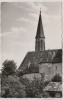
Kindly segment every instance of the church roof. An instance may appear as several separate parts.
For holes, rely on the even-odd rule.
[[[62,52],[63,51],[59,50],[53,60],[52,63],[55,63],[62,62]]]
[[[41,14],[41,10],[40,12],[38,24],[36,36],[36,38],[45,38],[44,33],[42,22]]]
[[[38,51],[35,52],[35,51],[34,52],[28,52],[26,55],[22,63],[21,64],[20,67],[18,68],[18,70],[22,70],[22,71],[25,70],[27,68],[30,61],[30,66],[32,66],[35,67],[35,71],[39,65],[39,64],[41,64],[41,63],[52,63],[53,60],[54,63],[58,62],[57,63],[61,63],[61,60],[63,60],[61,59],[62,58],[62,50],[61,49],[54,49],[54,50],[45,50],[45,51],[40,51],[38,52]],[[58,59],[58,53],[60,55]],[[55,61],[54,59],[56,59]],[[60,56],[61,56],[61,57]],[[59,60],[58,60],[59,59]]]
[[[39,73],[39,66],[37,64],[37,66],[33,64],[32,63],[28,69],[28,65],[26,68],[23,72],[23,74],[35,73]]]

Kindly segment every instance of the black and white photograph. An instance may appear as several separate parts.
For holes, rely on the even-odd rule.
[[[1,33],[0,37],[1,41],[1,46],[0,50],[1,52],[0,71],[0,95],[1,98],[62,98],[63,96],[63,92],[62,84],[63,82],[62,77],[63,73],[62,71],[63,67],[62,64],[63,58],[62,60],[63,52],[63,48],[62,29],[62,2],[1,2],[1,26]]]

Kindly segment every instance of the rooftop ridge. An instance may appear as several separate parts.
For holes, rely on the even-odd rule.
[[[26,53],[33,52],[41,52],[50,51],[59,50],[63,50],[61,49],[48,49],[50,50],[40,51],[29,51]]]

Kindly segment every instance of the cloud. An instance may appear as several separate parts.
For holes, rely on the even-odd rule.
[[[38,21],[37,20],[33,20],[28,18],[23,18],[25,17],[21,18],[23,17],[17,19],[17,21],[19,21],[29,24],[34,24]]]
[[[41,7],[42,20],[44,28],[44,33],[46,38],[45,39],[46,49],[51,48],[49,49],[60,48],[61,46],[60,41],[61,27],[60,29],[61,23],[60,24],[61,19],[61,15],[59,14],[58,14],[59,12],[57,8],[59,7],[56,6],[55,8],[55,4],[51,3],[45,3],[45,4],[41,2],[42,3],[27,3],[29,2],[25,3],[26,2],[22,3],[12,3],[10,6],[8,5],[6,6],[7,8],[7,10],[4,9],[5,14],[3,16],[5,21],[3,21],[3,28],[4,26],[3,31],[5,32],[3,32],[1,37],[2,41],[2,59],[3,59],[2,61],[6,59],[6,58],[11,59],[13,58],[18,64],[20,64],[24,57],[27,52],[30,51],[34,50],[35,46],[35,38],[38,22],[40,9]],[[7,11],[8,11],[8,15],[5,17]],[[12,18],[10,17],[6,17],[9,16],[13,16]],[[56,14],[57,11],[58,13]],[[13,5],[15,4],[15,6]],[[16,15],[17,13],[17,17]],[[10,24],[11,22],[11,26]],[[16,9],[13,9],[14,8]],[[55,9],[57,10],[54,10]],[[9,9],[8,8],[9,7]]]
[[[23,3],[14,3],[15,6],[26,11],[32,12],[36,12],[36,13],[40,11],[40,7],[42,11],[43,12],[48,10],[48,8],[41,3],[39,2],[35,3],[37,2],[23,2],[25,3],[21,2]]]
[[[16,47],[15,43],[19,42],[23,43],[21,42],[24,41],[24,36],[25,38],[25,40],[28,36],[28,34],[24,33],[28,31],[27,30],[21,27],[17,28],[19,27],[13,27],[12,26],[11,31],[2,33],[1,38],[1,43],[2,47],[1,45],[2,49],[1,47],[3,53],[4,51],[7,52],[13,52],[13,48],[15,51],[15,45]],[[26,36],[27,37],[25,37],[25,36]],[[18,48],[18,47],[17,46],[17,48]]]
[[[11,30],[13,32],[19,32],[23,31],[24,33],[26,30],[26,28],[21,27],[17,28],[19,27],[12,27]]]
[[[0,33],[1,31],[1,1],[0,3]]]
[[[58,20],[61,20],[61,15],[51,15],[50,18]]]
[[[17,28],[19,27],[14,27],[14,25],[11,29],[11,31],[5,32],[4,32],[0,35],[2,35],[2,37],[8,36],[13,37],[11,36],[16,37],[16,35],[18,35],[23,32],[27,31],[25,28],[21,27]]]
[[[17,21],[22,21],[27,22],[30,21],[26,18],[18,18]]]
[[[29,11],[38,12],[40,11],[40,7],[43,12],[46,11],[47,11],[48,8],[46,6],[42,5],[43,4],[38,2],[38,3],[35,2],[31,2],[26,4],[30,6],[29,7],[27,10]],[[30,9],[29,10],[29,8],[30,8]]]

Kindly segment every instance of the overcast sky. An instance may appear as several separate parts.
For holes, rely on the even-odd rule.
[[[18,3],[2,3],[1,6],[1,32],[2,30],[1,39],[1,54],[2,54],[1,58],[2,62],[7,59],[13,59],[17,64],[18,67],[21,63],[23,59],[28,51],[35,51],[35,38],[37,29],[38,21],[39,17],[40,9],[41,8],[42,21],[44,30],[45,38],[45,48],[48,49],[60,49],[62,47],[61,42],[61,36],[62,32],[61,27],[61,3],[59,2],[52,3],[48,2],[48,3],[43,2],[39,3],[20,3],[16,2]]]

